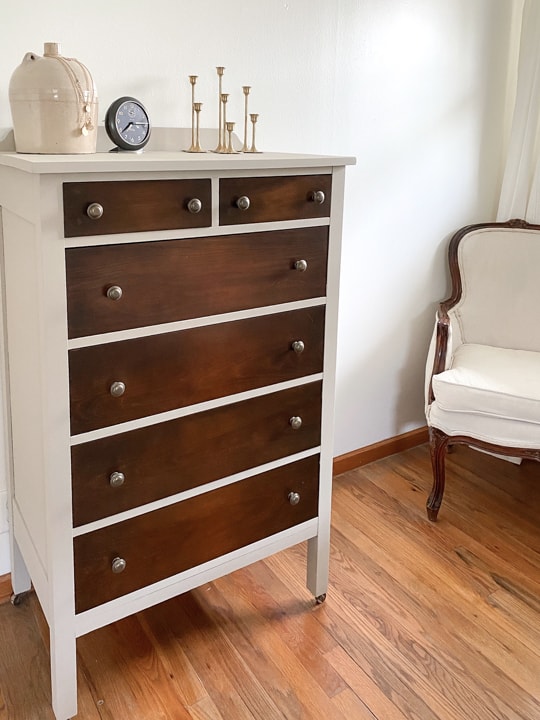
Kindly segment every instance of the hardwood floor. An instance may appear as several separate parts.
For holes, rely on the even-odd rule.
[[[330,589],[326,603],[316,607],[304,586],[305,546],[295,548],[79,639],[79,720],[314,720],[539,720],[540,711],[540,465],[531,462],[518,466],[461,447],[449,456],[446,493],[437,524],[427,522],[424,507],[431,480],[428,446],[421,446],[341,475],[335,481]],[[20,606],[0,605],[0,720],[51,720],[46,626],[34,595]]]

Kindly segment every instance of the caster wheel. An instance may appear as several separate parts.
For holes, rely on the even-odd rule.
[[[14,593],[10,596],[10,601],[13,606],[19,606],[21,603],[23,599],[25,594],[23,593],[18,594]]]
[[[326,598],[326,593],[323,593],[315,598],[316,604],[319,605],[325,602]]]

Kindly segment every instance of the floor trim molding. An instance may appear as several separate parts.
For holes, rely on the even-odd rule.
[[[0,576],[0,604],[5,602],[9,600],[11,596],[12,592],[11,579],[10,573]]]
[[[427,425],[397,436],[392,437],[358,449],[334,458],[333,467],[333,472],[334,476],[362,466],[377,460],[428,442],[428,432]]]

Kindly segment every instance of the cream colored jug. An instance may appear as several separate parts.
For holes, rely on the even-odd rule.
[[[21,153],[66,154],[92,153],[96,152],[98,102],[96,89],[91,75],[87,68],[76,59],[63,57],[60,53],[60,46],[56,43],[45,43],[43,57],[31,52],[27,53],[12,75],[9,87],[9,97],[13,122],[16,151]]]

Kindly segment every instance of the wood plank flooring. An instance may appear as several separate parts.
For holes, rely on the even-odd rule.
[[[424,507],[431,480],[428,446],[421,446],[340,475],[335,481],[330,589],[326,603],[317,607],[304,586],[305,545],[294,548],[132,617],[91,633],[79,640],[79,720],[453,720],[540,720],[540,464],[529,462],[519,466],[460,447],[449,456],[446,493],[437,524],[427,522]],[[47,629],[34,595],[20,606],[0,605],[0,720],[53,720],[50,703]]]

